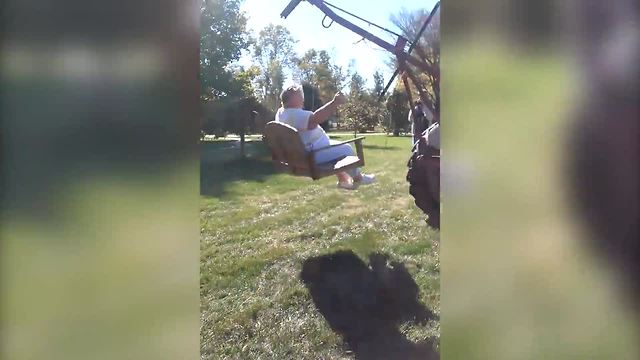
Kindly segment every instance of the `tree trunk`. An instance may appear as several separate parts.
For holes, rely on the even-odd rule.
[[[240,147],[241,157],[244,158],[246,157],[245,150],[245,135],[244,130],[241,130],[240,135]]]
[[[241,116],[240,119],[241,122],[240,127],[239,136],[240,134],[240,146],[241,158],[245,158],[246,157],[245,150],[245,128],[246,130],[245,121],[246,121],[245,116]]]

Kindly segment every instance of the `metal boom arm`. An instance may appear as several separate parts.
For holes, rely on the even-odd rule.
[[[320,9],[325,15],[341,25],[397,56],[400,62],[406,61],[426,72],[439,76],[439,69],[434,68],[429,64],[419,59],[404,51],[403,46],[394,45],[385,41],[363,29],[343,18],[338,15],[332,10],[321,0],[305,0]],[[280,15],[285,19],[302,0],[292,0]],[[399,38],[399,42],[403,41],[402,45],[406,44],[407,39]]]
[[[407,53],[404,49],[408,41],[406,38],[394,33],[398,38],[395,45],[385,41],[341,17],[328,7],[327,4],[334,6],[322,0],[305,0],[319,8],[327,17],[366,39],[370,40],[382,48],[394,54],[398,61],[398,67],[389,82],[380,95],[380,98],[382,98],[398,74],[403,73],[402,80],[408,95],[410,108],[413,107],[412,101],[411,90],[409,82],[412,82],[417,88],[419,97],[425,105],[430,108],[436,119],[439,123],[439,113],[425,91],[419,84],[420,80],[411,70],[408,64],[412,64],[425,72],[431,74],[439,83],[439,67],[431,65],[427,61],[419,59],[411,54],[420,38],[440,6],[440,2],[438,1],[424,23],[410,47]],[[281,17],[286,18],[299,4],[302,0],[291,0],[287,7],[281,12]],[[356,16],[360,20],[367,21]]]

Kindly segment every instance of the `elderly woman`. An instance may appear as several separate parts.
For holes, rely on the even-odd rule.
[[[314,112],[304,110],[304,95],[302,86],[295,85],[287,88],[281,93],[282,107],[276,112],[275,121],[287,124],[297,129],[307,151],[324,147],[331,144],[329,137],[319,125],[325,121],[336,112],[338,106],[346,102],[346,97],[340,92],[336,93],[334,99]],[[375,181],[375,176],[362,174],[359,169],[351,169],[337,174],[338,181],[337,186],[344,189],[354,189],[361,185],[370,184]],[[316,163],[324,163],[339,160],[347,156],[355,155],[351,145],[344,144],[319,151],[315,157]]]

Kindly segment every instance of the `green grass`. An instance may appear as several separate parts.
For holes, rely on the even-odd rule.
[[[202,359],[327,359],[350,358],[339,336],[333,333],[322,316],[315,308],[308,292],[299,278],[302,263],[305,259],[343,249],[352,250],[366,261],[371,252],[382,252],[405,265],[420,288],[420,301],[433,311],[439,314],[439,262],[438,251],[439,233],[426,225],[422,212],[414,205],[405,180],[407,159],[410,155],[410,139],[406,137],[371,136],[365,140],[365,171],[377,174],[379,183],[353,191],[337,190],[334,176],[317,181],[275,173],[264,145],[260,141],[247,144],[248,159],[240,160],[232,142],[216,141],[203,144],[201,186],[201,341]],[[439,322],[431,322],[427,325],[404,324],[400,330],[413,342],[439,338]]]

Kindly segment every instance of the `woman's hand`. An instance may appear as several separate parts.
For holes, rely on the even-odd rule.
[[[315,111],[311,116],[308,122],[308,130],[313,130],[316,126],[325,121],[336,112],[338,106],[343,104],[347,102],[346,96],[341,92],[337,92],[334,96],[333,100]]]
[[[347,99],[345,95],[340,91],[334,95],[333,101],[338,105],[341,105],[347,102]]]

